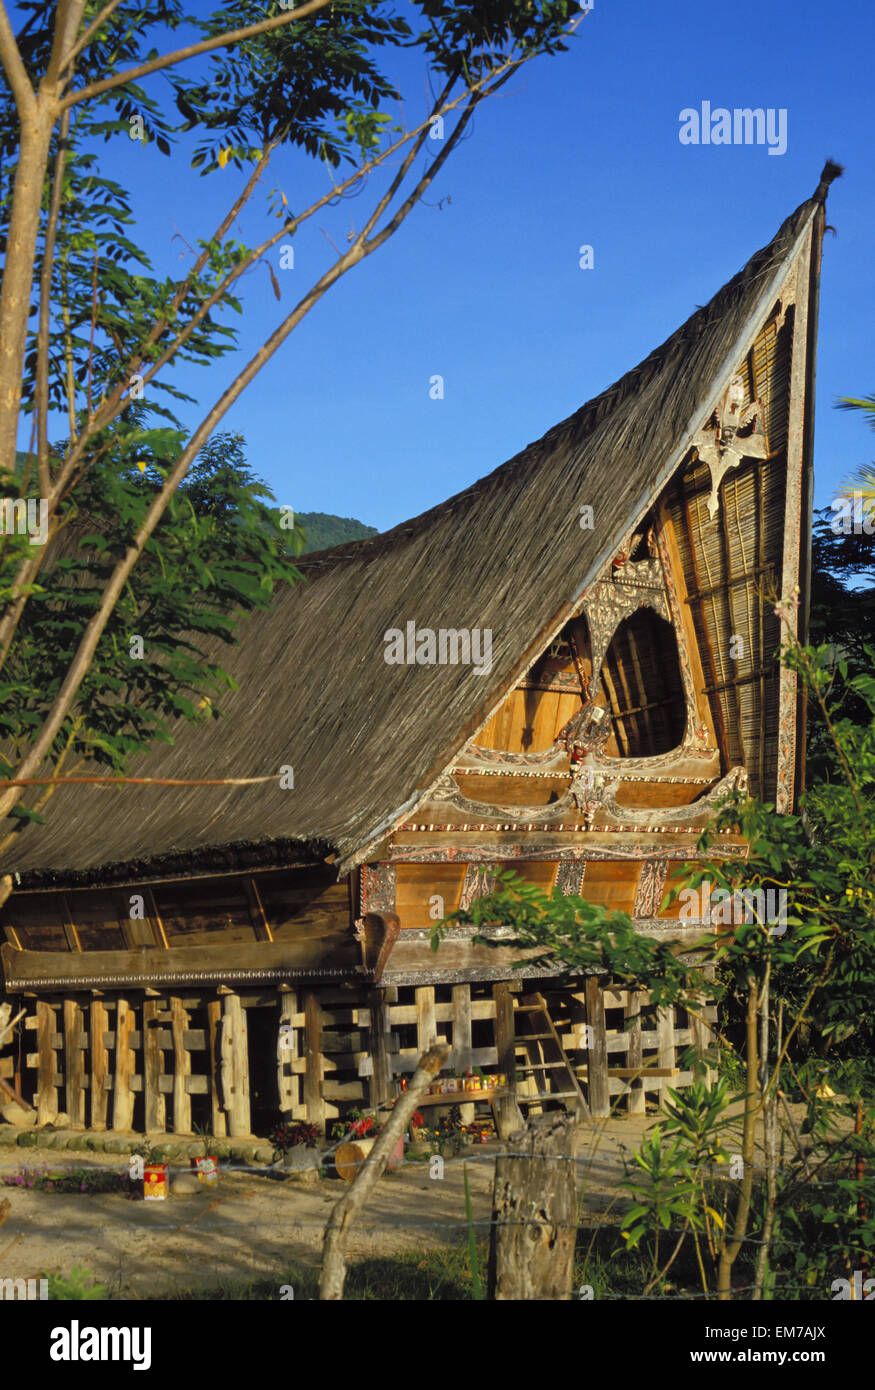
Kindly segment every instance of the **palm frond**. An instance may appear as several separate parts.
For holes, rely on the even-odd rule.
[[[861,410],[865,412],[867,422],[875,428],[875,394],[861,398],[838,397],[837,408],[848,410]]]

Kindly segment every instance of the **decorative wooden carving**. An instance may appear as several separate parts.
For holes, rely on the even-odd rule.
[[[741,375],[734,375],[707,424],[694,438],[693,442],[700,458],[709,468],[712,486],[707,506],[711,521],[715,519],[719,505],[719,487],[725,474],[739,465],[743,458],[765,459],[768,455],[768,444],[763,428],[763,406],[757,399],[744,406],[745,386]]]
[[[395,913],[396,882],[394,865],[387,863],[379,864],[363,864],[361,870],[361,912],[362,918],[369,913]]]
[[[678,827],[666,832],[664,843],[659,843],[660,828],[649,827],[647,832],[652,842],[643,846],[624,838],[615,844],[608,842],[608,834],[597,840],[589,839],[573,845],[545,837],[539,842],[532,841],[503,844],[500,849],[502,860],[523,862],[606,861],[626,861],[662,857],[671,860],[685,861],[700,858],[695,849],[695,828]],[[495,862],[497,851],[496,845],[431,845],[405,845],[393,851],[393,862],[407,864]],[[722,834],[716,837],[720,845],[719,853],[722,858],[746,858],[749,846],[737,836]],[[679,843],[676,836],[684,836]]]
[[[651,859],[645,861],[642,866],[636,892],[633,914],[634,918],[656,918],[662,903],[667,875],[667,861],[663,859]]]
[[[615,797],[623,778],[618,769],[618,760],[611,759],[598,763],[590,756],[575,766],[568,791],[547,807],[510,806],[474,801],[464,796],[452,776],[446,773],[438,782],[429,801],[419,811],[426,822],[430,811],[453,809],[468,823],[481,824],[485,829],[489,822],[496,822],[494,829],[512,824],[535,828],[541,826],[557,826],[575,817],[575,812],[582,813],[586,829],[598,828],[619,829],[645,825],[663,826],[703,823],[712,812],[716,799],[730,791],[746,785],[747,775],[743,768],[735,767],[706,794],[691,804],[669,807],[620,806]],[[659,764],[661,760],[657,758],[649,761]]]
[[[459,910],[467,910],[475,899],[487,896],[495,889],[495,866],[487,864],[471,864],[467,866],[459,901]]]
[[[574,895],[579,896],[582,890],[586,867],[586,861],[563,861],[558,864],[555,885],[555,889],[561,892],[564,896]]]
[[[399,918],[395,912],[385,914],[369,913],[363,919],[361,936],[363,965],[365,972],[375,983],[379,981],[393,947],[400,933],[401,926]]]
[[[611,564],[585,597],[582,606],[589,627],[593,676],[591,690],[593,696],[599,692],[601,666],[613,636],[622,621],[643,606],[651,608],[669,623],[671,618],[665,593],[661,562],[658,558],[625,563],[618,567]]]

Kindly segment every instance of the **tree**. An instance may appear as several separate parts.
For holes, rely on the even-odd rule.
[[[17,38],[0,2],[0,56],[10,95],[0,120],[5,158],[16,150],[12,115],[21,129],[10,190],[5,189],[6,255],[0,300],[0,464],[11,472],[21,407],[33,410],[35,476],[53,537],[64,520],[64,507],[97,468],[136,461],[137,448],[157,449],[163,460],[161,480],[98,589],[47,710],[21,743],[13,781],[0,795],[0,818],[21,802],[24,786],[62,752],[88,676],[119,600],[182,480],[229,408],[324,294],[345,274],[392,238],[462,140],[480,103],[501,89],[534,55],[559,53],[584,16],[569,0],[416,0],[411,24],[386,5],[349,0],[306,0],[294,10],[250,3],[219,9],[203,21],[188,21],[178,0],[163,0],[149,7],[123,0],[98,5],[86,0],[28,0]],[[208,357],[222,346],[215,314],[233,305],[239,279],[318,212],[355,190],[379,170],[373,198],[336,259],[288,312],[186,439],[148,432],[138,404],[155,416],[155,390],[184,352]],[[203,136],[192,163],[210,175],[229,166],[244,175],[218,228],[198,241],[188,273],[178,282],[133,274],[128,260],[138,249],[124,244],[125,192],[98,179],[88,141],[138,132],[164,150],[195,125]],[[319,158],[331,173],[326,193],[295,215],[279,190],[274,205],[280,227],[252,249],[230,239],[237,215],[258,189],[278,150],[299,148]],[[422,120],[408,130],[379,107],[400,94],[377,67],[376,54],[388,44],[417,48],[427,62],[434,98]],[[0,663],[11,660],[36,589],[43,556],[20,551],[0,619]],[[54,449],[49,442],[50,402],[66,401],[70,437]],[[157,71],[168,74],[178,123],[142,83]],[[196,41],[160,54],[153,45],[188,22],[199,32]],[[38,284],[40,312],[28,356],[29,303]],[[178,68],[198,58],[209,66],[186,75]],[[17,537],[3,539],[13,553]]]
[[[234,683],[223,667],[206,656],[201,640],[215,637],[232,644],[240,617],[269,605],[277,586],[301,579],[288,545],[303,546],[300,532],[277,530],[269,489],[246,467],[241,436],[217,434],[197,458],[189,478],[169,502],[113,612],[55,749],[53,776],[123,776],[131,758],[157,741],[172,742],[172,722],[180,718],[195,723],[222,716],[221,695]],[[151,473],[162,477],[180,444],[172,432],[166,443],[167,460],[153,453],[143,473],[119,451],[93,465],[78,492],[76,508],[68,506],[36,589],[21,617],[0,688],[0,774],[8,776],[56,697],[82,630],[96,607],[128,536],[141,524],[155,488]],[[12,809],[13,827],[39,820],[60,782],[50,779]],[[15,845],[15,828],[0,838],[0,851]],[[0,565],[0,583],[15,557]]]

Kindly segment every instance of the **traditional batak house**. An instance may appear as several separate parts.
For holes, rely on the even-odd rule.
[[[503,466],[443,504],[387,533],[307,557],[307,583],[280,593],[270,613],[252,616],[227,664],[238,683],[221,720],[179,728],[175,747],[157,750],[135,770],[146,776],[185,779],[265,774],[272,782],[254,787],[64,787],[53,800],[46,827],[26,826],[1,868],[15,874],[15,890],[2,911],[2,988],[10,1005],[26,1011],[3,1063],[5,1081],[34,1103],[42,1123],[64,1110],[74,1126],[190,1133],[194,1121],[218,1135],[263,1134],[279,1116],[322,1123],[351,1104],[384,1105],[435,1036],[453,1045],[448,1077],[480,1069],[486,1089],[509,1089],[496,1108],[501,1129],[534,1106],[563,1104],[603,1115],[616,1097],[639,1113],[664,1085],[684,1085],[679,1057],[705,1037],[702,1024],[593,977],[561,980],[511,968],[516,952],[472,945],[470,929],[453,929],[435,955],[428,944],[434,918],[488,891],[498,866],[511,866],[532,882],[630,913],[640,933],[699,934],[663,897],[722,793],[740,785],[788,810],[802,782],[803,712],[796,680],[775,661],[781,634],[772,596],[801,589],[800,624],[808,587],[816,317],[828,166],[817,190],[730,282],[638,367]],[[740,837],[724,834],[720,853],[743,854]]]

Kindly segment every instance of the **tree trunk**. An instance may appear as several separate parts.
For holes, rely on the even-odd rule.
[[[574,1131],[573,1117],[552,1111],[532,1118],[524,1129],[509,1138],[510,1153],[499,1156],[496,1164],[490,1249],[488,1298],[498,1300],[568,1300],[571,1296],[577,1217],[575,1166],[571,1153]]]
[[[757,1018],[759,998],[756,980],[749,976],[746,1028],[746,1094],[744,1104],[742,1154],[744,1167],[732,1235],[730,1239],[725,1235],[721,1245],[718,1270],[718,1299],[724,1301],[732,1299],[731,1271],[746,1236],[752,1196],[754,1173],[756,1116],[759,1110]]]
[[[21,145],[14,186],[13,202],[0,299],[0,472],[13,471],[22,388],[22,374],[34,273],[41,204],[55,113],[42,108],[35,100],[31,110],[23,116],[21,124]]]

